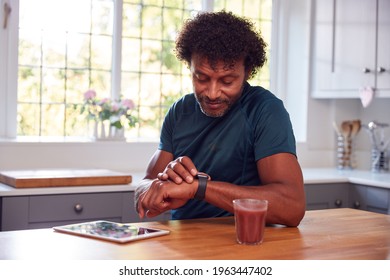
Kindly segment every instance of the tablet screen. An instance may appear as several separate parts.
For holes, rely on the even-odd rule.
[[[158,229],[143,227],[136,226],[131,224],[125,224],[117,223],[106,221],[96,221],[92,222],[89,222],[56,227],[54,227],[54,230],[69,233],[105,239],[118,242],[125,242],[157,236],[167,234],[169,233],[169,231]]]

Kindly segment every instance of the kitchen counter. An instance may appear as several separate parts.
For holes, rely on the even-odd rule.
[[[376,187],[386,188],[390,188],[390,172],[375,173],[370,171],[364,170],[340,170],[329,168],[303,168],[304,183],[306,184],[345,183],[349,183],[358,184]]]
[[[370,171],[362,170],[340,170],[329,168],[303,168],[304,182],[307,185],[316,184],[349,183],[360,184],[370,186],[385,188],[390,188],[390,173],[374,173]],[[41,195],[54,194],[79,193],[91,193],[110,192],[133,191],[135,188],[137,183],[143,178],[144,173],[132,173],[133,180],[131,184],[125,185],[117,185],[83,186],[40,188],[16,188],[0,183],[0,197],[5,196]]]
[[[225,260],[230,259],[277,259],[312,259],[316,260],[327,259],[363,259],[367,260],[390,259],[390,216],[386,215],[359,210],[345,208],[308,211],[298,227],[266,226],[264,242],[257,246],[249,246],[237,244],[233,217],[156,222],[136,223],[140,226],[147,226],[170,230],[169,235],[122,244],[55,232],[50,228],[42,229],[0,232],[0,259],[33,260],[75,260],[86,259],[145,260],[174,259],[178,260],[203,259]]]

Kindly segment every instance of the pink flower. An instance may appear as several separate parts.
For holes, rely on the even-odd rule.
[[[89,89],[91,90],[87,90],[84,94],[84,100],[88,100],[92,99],[96,97],[96,91]]]
[[[97,122],[101,122],[109,120],[111,126],[119,128],[123,128],[125,125],[130,127],[134,127],[137,121],[137,120],[132,114],[131,110],[135,108],[134,102],[130,99],[116,100],[108,98],[98,99],[96,97],[97,95],[95,90],[89,89],[84,94],[84,103],[81,108],[81,113],[86,114],[88,119],[93,120]]]
[[[113,112],[114,110],[114,112],[119,110],[120,108],[120,104],[116,103],[118,102],[113,102],[111,108]]]
[[[122,105],[128,109],[129,110],[130,110],[134,109],[135,105],[133,101],[130,99],[126,99],[122,100]]]
[[[99,104],[104,105],[104,104],[108,104],[112,101],[108,98],[103,98],[99,103]]]

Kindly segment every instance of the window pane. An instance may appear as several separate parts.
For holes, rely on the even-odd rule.
[[[61,32],[52,32],[48,31],[42,33],[42,66],[47,67],[52,67],[61,68],[65,67],[66,63],[66,34]]]
[[[161,68],[161,55],[160,57],[162,50],[161,41],[149,40],[143,40],[142,43],[141,67],[141,71],[148,72],[152,72],[159,73]]]
[[[142,13],[142,37],[147,38],[159,39],[160,41],[162,38],[162,16],[161,14],[162,10],[161,6],[159,7],[152,6],[148,7],[149,6],[144,6]]]
[[[146,105],[151,106],[158,106],[160,103],[160,97],[161,87],[160,82],[161,78],[159,74],[146,74],[146,73],[142,75],[141,80],[141,84],[142,88],[140,94],[140,105],[142,106]]]
[[[67,33],[67,66],[71,68],[77,68],[82,69],[89,68],[91,63],[90,60],[90,51],[91,37],[89,34],[75,33]]]
[[[122,75],[122,87],[121,85],[122,91],[122,95],[133,100],[136,104],[140,103],[138,101],[140,89],[140,75],[137,73],[129,73],[123,72]]]
[[[84,98],[82,93],[84,93],[90,86],[90,73],[86,71],[84,71],[80,69],[67,69],[65,74],[67,79],[66,86],[66,102],[70,103],[71,104],[80,104],[84,101],[83,98]]]
[[[48,69],[44,68],[42,72],[42,78],[41,85],[42,83],[41,96],[41,102],[64,102],[65,98],[65,90],[64,86],[65,86],[63,77],[64,73],[63,69]]]
[[[109,97],[111,90],[112,44],[114,0],[33,0],[20,0],[19,45],[18,116],[18,135],[26,135],[59,136],[72,135],[76,136],[85,134],[81,127],[85,126],[86,120],[76,118],[79,113],[76,109],[76,105],[83,103],[83,94],[87,89],[92,87],[102,96]]]
[[[112,51],[112,37],[110,36],[92,36],[91,39],[91,50],[93,50],[93,53],[91,53],[91,68],[98,69],[110,70],[111,69]]]
[[[57,125],[60,124],[64,124],[64,115],[65,105],[63,104],[42,104],[41,108],[42,112],[41,136],[53,136],[64,135],[64,129],[63,125]]]
[[[138,39],[134,39],[124,38],[122,40],[122,70],[125,71],[136,71],[138,72],[140,68],[140,61],[141,49],[140,42],[142,42]]]
[[[36,68],[19,66],[19,74],[18,81],[19,79],[18,89],[19,93],[18,94],[18,102],[39,102],[41,89],[40,90],[41,82],[41,73],[40,69]]]
[[[17,130],[18,135],[40,135],[40,107],[35,104],[23,103],[19,103],[17,108],[18,112],[17,118],[18,122],[18,132]]]
[[[141,106],[139,114],[142,116],[139,126],[139,135],[143,138],[158,138],[160,133],[161,121],[160,122],[161,118],[160,119],[161,113],[161,108],[157,107],[145,107]]]
[[[42,57],[41,46],[41,31],[37,31],[31,32],[28,30],[19,29],[19,34],[19,65],[39,65],[41,61]]]
[[[126,0],[123,4],[123,29],[122,36],[125,37],[131,37],[140,38],[141,36],[141,20],[142,6],[139,4],[133,4],[127,3]]]

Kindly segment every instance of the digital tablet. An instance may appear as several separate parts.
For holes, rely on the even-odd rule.
[[[107,240],[122,243],[143,239],[164,235],[169,234],[169,230],[163,230],[154,228],[144,227],[140,227],[130,224],[124,224],[107,221],[93,221],[84,223],[72,224],[63,226],[59,226],[53,227],[55,231],[89,237]]]

